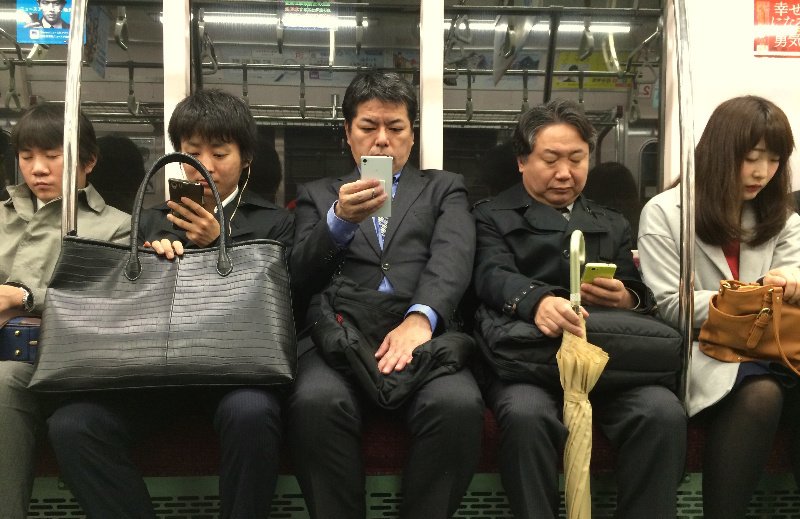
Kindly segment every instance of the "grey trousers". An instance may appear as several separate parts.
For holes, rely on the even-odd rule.
[[[33,374],[33,365],[24,362],[12,361],[0,361],[0,517],[7,519],[25,518],[27,514],[34,477],[36,435],[41,425],[40,411],[34,394],[26,388]]]

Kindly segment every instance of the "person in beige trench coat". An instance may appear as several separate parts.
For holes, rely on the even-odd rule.
[[[19,309],[32,314],[42,314],[47,285],[58,259],[61,245],[61,192],[63,161],[62,147],[64,122],[64,107],[42,103],[33,107],[23,114],[12,133],[12,143],[25,183],[7,187],[9,198],[0,204],[0,311]],[[14,519],[26,517],[33,483],[36,434],[41,425],[38,403],[27,387],[33,372],[33,364],[11,360],[0,360],[0,517]],[[81,114],[79,152],[77,212],[77,232],[79,236],[117,242],[127,241],[130,231],[130,216],[107,205],[102,198],[86,180],[98,157],[94,131],[88,119]]]

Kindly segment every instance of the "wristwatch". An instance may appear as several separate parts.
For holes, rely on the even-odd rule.
[[[33,297],[32,293],[26,288],[21,286],[17,288],[19,288],[23,291],[23,295],[21,303],[25,311],[29,312],[32,311],[34,303]]]

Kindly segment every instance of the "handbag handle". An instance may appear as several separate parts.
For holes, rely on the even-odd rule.
[[[772,300],[774,305],[772,310],[773,322],[773,331],[777,347],[785,365],[791,369],[796,375],[800,376],[800,372],[788,358],[784,350],[780,341],[780,325],[782,309],[783,292],[780,290],[773,293],[773,298]]]
[[[147,184],[154,175],[167,164],[177,162],[188,164],[200,173],[211,189],[217,208],[217,219],[220,225],[219,247],[216,271],[222,276],[227,276],[232,270],[232,263],[227,251],[227,232],[221,200],[216,186],[210,174],[200,161],[187,154],[174,152],[163,156],[156,161],[144,178],[137,192],[134,202],[131,223],[130,246],[130,254],[124,270],[126,278],[132,281],[137,280],[142,270],[141,263],[138,256],[139,248],[137,243],[139,223]]]

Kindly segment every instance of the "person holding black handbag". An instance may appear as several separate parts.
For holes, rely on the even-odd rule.
[[[589,169],[590,154],[596,143],[596,132],[578,104],[564,100],[554,100],[523,113],[511,139],[521,177],[516,184],[489,200],[475,204],[477,247],[473,281],[481,304],[476,313],[476,336],[492,373],[486,375],[485,396],[502,430],[497,464],[515,518],[557,518],[559,506],[559,458],[569,432],[561,419],[564,395],[554,357],[565,331],[584,337],[579,317],[571,306],[569,286],[570,238],[573,231],[580,230],[585,238],[585,261],[616,264],[614,277],[600,277],[581,283],[580,294],[588,338],[592,342],[593,323],[635,319],[639,324],[641,337],[630,335],[626,350],[652,351],[646,331],[667,326],[639,314],[654,311],[652,294],[642,281],[632,259],[630,225],[621,214],[585,198],[582,193]],[[594,421],[619,451],[615,468],[618,490],[616,517],[630,519],[648,517],[663,519],[675,517],[677,487],[683,472],[686,444],[686,417],[678,397],[665,385],[641,378],[641,373],[635,369],[619,375],[617,384],[603,386],[608,370],[591,394]],[[622,356],[610,351],[611,362]],[[506,340],[516,330],[520,330],[513,340]],[[638,357],[658,357],[645,352]]]
[[[182,388],[151,390],[122,390],[101,395],[85,394],[70,398],[48,418],[49,435],[61,467],[62,475],[89,518],[155,518],[155,513],[148,492],[129,455],[130,446],[146,427],[173,417],[181,408],[199,410],[211,415],[222,446],[219,484],[221,517],[245,519],[268,516],[277,479],[282,427],[279,390],[261,387],[233,388]],[[223,204],[226,228],[231,242],[255,239],[272,239],[290,246],[293,238],[293,215],[246,189],[249,167],[255,152],[256,124],[248,108],[241,99],[219,90],[200,90],[177,104],[169,123],[169,137],[175,148],[198,159],[212,176]],[[139,239],[169,260],[184,254],[185,249],[214,246],[220,235],[220,224],[215,216],[216,204],[209,187],[198,171],[185,166],[184,172],[190,181],[200,181],[203,186],[202,205],[183,196],[181,204],[171,201],[143,213],[139,227]]]
[[[7,312],[40,315],[44,306],[47,284],[54,270],[61,248],[61,234],[64,110],[62,106],[47,103],[33,106],[23,113],[12,132],[11,142],[24,183],[6,188],[10,197],[0,205],[0,300],[0,314]],[[34,452],[37,432],[42,427],[39,404],[27,387],[34,370],[31,363],[4,358],[0,360],[0,515],[4,518],[23,518],[27,515],[34,475]],[[130,216],[107,205],[86,179],[97,161],[98,151],[93,127],[85,115],[80,114],[78,120],[80,139],[78,144],[77,199],[78,236],[117,242],[127,241],[130,233]]]
[[[795,214],[791,194],[789,159],[794,147],[791,126],[785,113],[771,101],[757,96],[741,96],[723,102],[712,113],[695,150],[695,182],[694,329],[698,331],[709,317],[709,302],[718,292],[721,280],[759,281],[784,287],[784,304],[800,304],[800,216]],[[703,463],[703,503],[705,519],[743,519],[771,450],[775,434],[782,417],[795,421],[800,409],[797,377],[775,362],[723,362],[706,355],[694,341],[686,406],[689,416],[704,416],[708,424]],[[644,281],[653,289],[662,317],[677,326],[680,322],[679,297],[681,240],[681,208],[680,187],[674,187],[652,198],[644,207],[640,221],[638,246]],[[790,442],[795,479],[800,482],[800,436]]]

